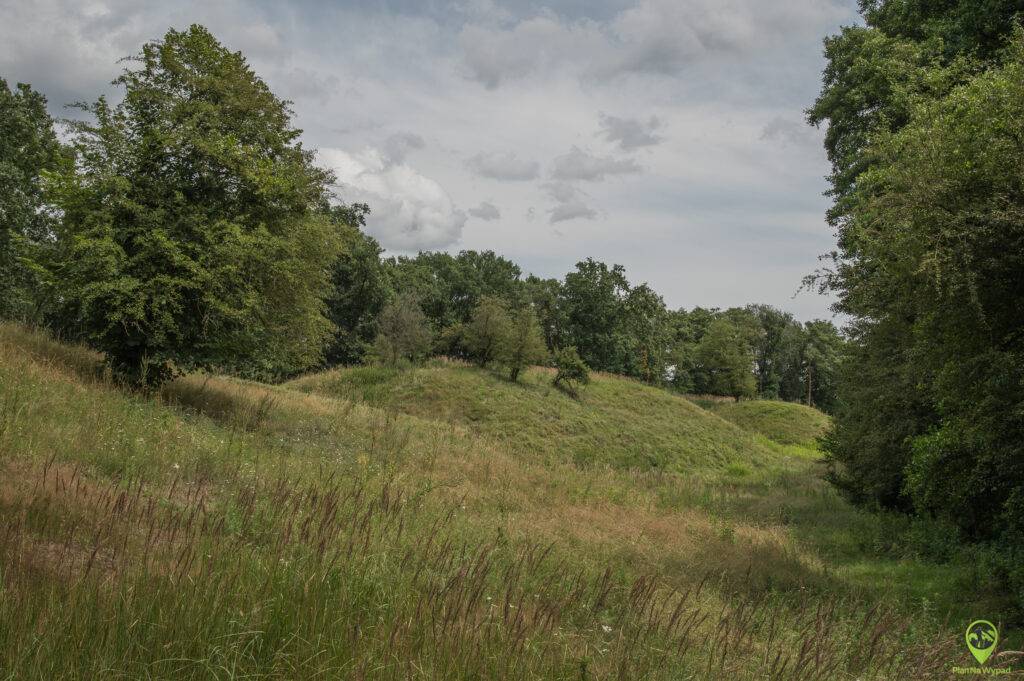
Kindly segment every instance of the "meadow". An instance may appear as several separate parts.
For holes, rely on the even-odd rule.
[[[752,402],[708,407],[632,380],[598,374],[577,400],[551,387],[548,370],[531,368],[518,385],[488,371],[446,360],[407,370],[367,367],[331,370],[275,386],[214,375],[186,375],[150,395],[124,390],[103,370],[99,355],[12,324],[0,325],[0,678],[707,679],[947,679],[950,665],[970,662],[962,640],[963,623],[980,612],[995,620],[1003,614],[998,596],[978,590],[970,568],[936,559],[934,526],[854,509],[825,484],[814,439],[828,419],[805,407]]]

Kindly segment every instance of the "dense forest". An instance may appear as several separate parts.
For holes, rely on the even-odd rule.
[[[971,1],[861,0],[866,25],[849,27],[826,41],[827,65],[821,95],[808,114],[812,124],[827,124],[826,149],[833,166],[830,220],[838,234],[838,250],[817,282],[839,296],[838,310],[850,316],[850,356],[839,376],[839,407],[826,447],[832,466],[831,479],[857,503],[902,511],[947,523],[952,533],[977,545],[970,559],[986,566],[992,580],[1006,585],[1024,602],[1024,309],[1024,145],[1024,32],[1019,25],[1024,6],[1019,0]]]
[[[683,392],[802,401],[827,410],[834,406],[835,377],[843,340],[830,321],[801,322],[765,304],[733,309],[670,310],[648,284],[632,285],[622,267],[585,259],[561,280],[525,276],[516,264],[492,252],[425,252],[389,258],[365,230],[372,206],[342,203],[330,172],[317,166],[314,152],[302,146],[288,103],[277,98],[238,53],[229,52],[205,28],[195,26],[145,46],[116,81],[124,96],[116,106],[103,99],[79,106],[81,117],[64,125],[66,143],[61,143],[43,97],[27,85],[2,86],[3,175],[13,190],[3,192],[2,314],[43,326],[62,338],[85,342],[105,353],[113,370],[133,384],[154,386],[179,373],[202,368],[273,380],[318,368],[367,362],[414,363],[432,355],[445,355],[506,369],[513,380],[523,366],[568,356],[594,370],[621,374]]]

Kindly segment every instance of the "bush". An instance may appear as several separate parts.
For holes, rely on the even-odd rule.
[[[569,347],[556,351],[554,360],[557,372],[552,384],[557,388],[563,390],[574,397],[578,397],[578,388],[583,385],[588,384],[590,379],[588,367],[580,357],[575,347]]]
[[[503,347],[508,343],[511,323],[506,302],[497,298],[488,296],[481,299],[473,311],[470,321],[462,329],[462,341],[470,356],[479,366],[485,367],[499,358]]]
[[[509,379],[516,383],[522,370],[531,365],[543,362],[548,358],[548,352],[537,317],[532,308],[523,306],[513,312],[507,336],[500,349],[500,361],[509,369]]]

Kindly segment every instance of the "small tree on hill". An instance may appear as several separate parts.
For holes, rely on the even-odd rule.
[[[373,349],[373,354],[382,362],[390,366],[398,366],[402,361],[417,362],[422,361],[429,353],[433,340],[433,336],[423,312],[415,298],[408,294],[400,294],[383,308],[378,322],[379,330]]]
[[[575,347],[569,347],[555,351],[554,360],[557,372],[552,384],[556,387],[563,390],[572,396],[577,398],[579,386],[588,384],[590,379],[589,369],[584,361],[580,357]]]
[[[470,321],[465,325],[462,335],[463,342],[472,359],[483,368],[498,358],[510,335],[511,322],[506,303],[500,299],[492,297],[483,297],[473,312]]]
[[[509,369],[509,377],[512,382],[516,382],[522,370],[528,366],[542,362],[549,356],[541,328],[536,315],[532,308],[528,306],[523,306],[513,311],[508,334],[500,350],[500,360]]]

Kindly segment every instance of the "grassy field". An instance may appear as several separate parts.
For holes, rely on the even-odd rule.
[[[599,375],[577,401],[549,387],[550,375],[534,368],[518,386],[486,371],[446,362],[404,372],[370,368],[331,371],[275,387],[216,376],[188,376],[150,397],[123,392],[104,375],[96,355],[8,324],[0,327],[0,678],[707,679],[948,679],[948,665],[969,663],[961,632],[970,617],[1000,618],[999,602],[970,584],[973,573],[915,554],[915,525],[854,510],[827,488],[802,423],[781,439],[774,428],[786,415],[742,419],[632,381]]]

